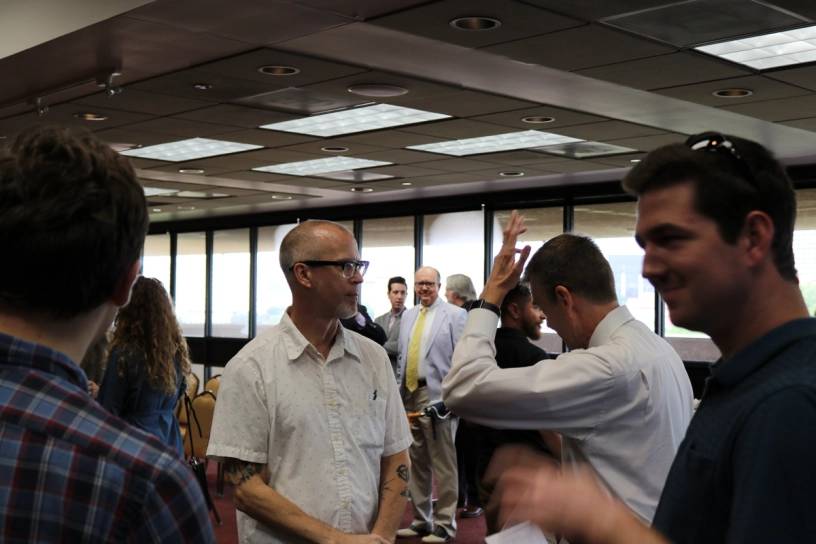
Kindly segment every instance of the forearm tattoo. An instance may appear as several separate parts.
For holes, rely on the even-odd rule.
[[[260,475],[263,471],[264,465],[257,463],[253,463],[237,460],[230,460],[226,462],[225,473],[230,482],[237,486],[242,484],[250,479],[256,474]]]
[[[409,478],[409,470],[407,466],[408,465],[402,464],[397,467],[396,472],[399,478],[406,482],[408,482]]]

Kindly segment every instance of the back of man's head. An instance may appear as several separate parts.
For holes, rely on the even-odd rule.
[[[624,189],[637,196],[673,185],[690,182],[694,186],[696,211],[715,222],[722,239],[729,244],[734,244],[743,227],[746,215],[753,210],[765,211],[774,223],[774,237],[772,242],[773,260],[781,276],[788,281],[797,281],[792,244],[796,212],[795,193],[791,182],[782,166],[766,148],[752,141],[728,135],[707,132],[689,137],[685,144],[670,144],[650,152],[623,180]]]
[[[0,309],[10,312],[33,312],[60,319],[68,319],[99,306],[114,294],[116,287],[139,257],[148,225],[145,196],[128,161],[88,132],[73,132],[53,126],[25,131],[7,148],[0,149],[0,252],[4,257],[0,272]]]
[[[502,301],[500,309],[500,313],[502,318],[502,323],[504,324],[505,317],[510,315],[508,308],[511,304],[515,304],[519,306],[523,306],[532,300],[532,296],[530,288],[528,284],[524,282],[519,282],[516,286],[509,290]]]
[[[453,274],[448,276],[446,282],[446,290],[450,291],[458,297],[466,302],[476,299],[476,295],[475,288],[471,279],[466,274]]]
[[[562,234],[549,240],[532,256],[525,272],[524,281],[543,291],[551,302],[555,300],[555,288],[560,285],[566,287],[574,294],[579,295],[593,303],[603,304],[616,301],[614,278],[610,265],[597,246],[590,238],[573,234]]]

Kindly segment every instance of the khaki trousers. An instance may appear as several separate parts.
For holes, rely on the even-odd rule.
[[[411,463],[411,475],[409,486],[414,514],[414,524],[419,525],[423,524],[430,530],[440,525],[453,538],[456,533],[456,517],[458,489],[456,452],[454,442],[456,427],[456,418],[452,415],[444,420],[436,420],[432,423],[432,417],[420,417],[413,419],[411,426],[413,441],[409,451]],[[420,387],[412,393],[405,392],[404,404],[407,411],[411,412],[423,410],[429,404],[426,387]],[[432,477],[436,482],[438,498],[435,514],[432,510]]]

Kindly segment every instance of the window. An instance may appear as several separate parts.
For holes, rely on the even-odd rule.
[[[586,235],[592,238],[610,264],[614,275],[619,304],[626,305],[635,318],[646,324],[649,328],[654,329],[655,323],[655,292],[653,286],[641,276],[644,251],[634,240],[636,217],[636,202],[631,202],[575,206],[574,211],[574,229],[576,233]]]
[[[797,216],[794,233],[793,246],[795,259],[801,290],[808,308],[812,316],[816,310],[816,189],[797,190]]]
[[[291,293],[279,263],[279,250],[281,242],[287,233],[294,228],[296,223],[260,228],[258,232],[258,243],[256,285],[256,296],[257,334],[279,322],[285,310],[291,303]]]
[[[391,306],[387,296],[388,286],[388,279],[394,276],[401,276],[405,278],[409,287],[413,285],[414,265],[414,217],[410,217],[364,220],[362,239],[363,243],[362,258],[371,262],[362,286],[362,301],[372,319],[389,311]],[[412,299],[409,295],[406,305],[410,307]]]
[[[440,296],[444,296],[444,287],[447,276],[454,274],[464,274],[470,277],[474,285],[477,296],[482,291],[484,280],[484,214],[482,210],[430,215],[424,217],[423,253],[422,260],[423,266],[431,266],[440,271],[442,285],[440,289]],[[413,278],[409,278],[409,292],[413,292]]]
[[[142,276],[155,278],[161,281],[166,291],[170,293],[170,277],[171,267],[170,244],[170,238],[169,234],[148,235],[145,240],[142,262]]]
[[[224,337],[247,338],[249,334],[249,285],[250,275],[249,230],[245,229],[215,231],[213,242],[212,301],[211,334],[215,337]]]
[[[562,233],[563,225],[563,207],[554,207],[518,210],[520,214],[524,216],[527,231],[519,237],[517,247],[521,248],[525,245],[531,245],[531,255],[541,247],[544,242],[557,235]],[[500,251],[503,240],[503,228],[510,219],[511,210],[503,210],[494,212],[492,245],[493,257]],[[534,342],[546,351],[553,353],[561,353],[563,345],[562,341],[555,331],[548,327],[546,319],[541,328],[542,332],[541,338]]]
[[[176,275],[176,313],[183,332],[187,336],[204,336],[206,284],[206,238],[204,232],[178,233],[177,242]]]

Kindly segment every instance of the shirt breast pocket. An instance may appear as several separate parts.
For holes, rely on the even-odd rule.
[[[370,399],[360,407],[355,416],[352,428],[354,436],[358,446],[363,449],[372,451],[376,450],[378,454],[382,451],[384,444],[386,426],[385,423],[386,399],[382,398]]]

